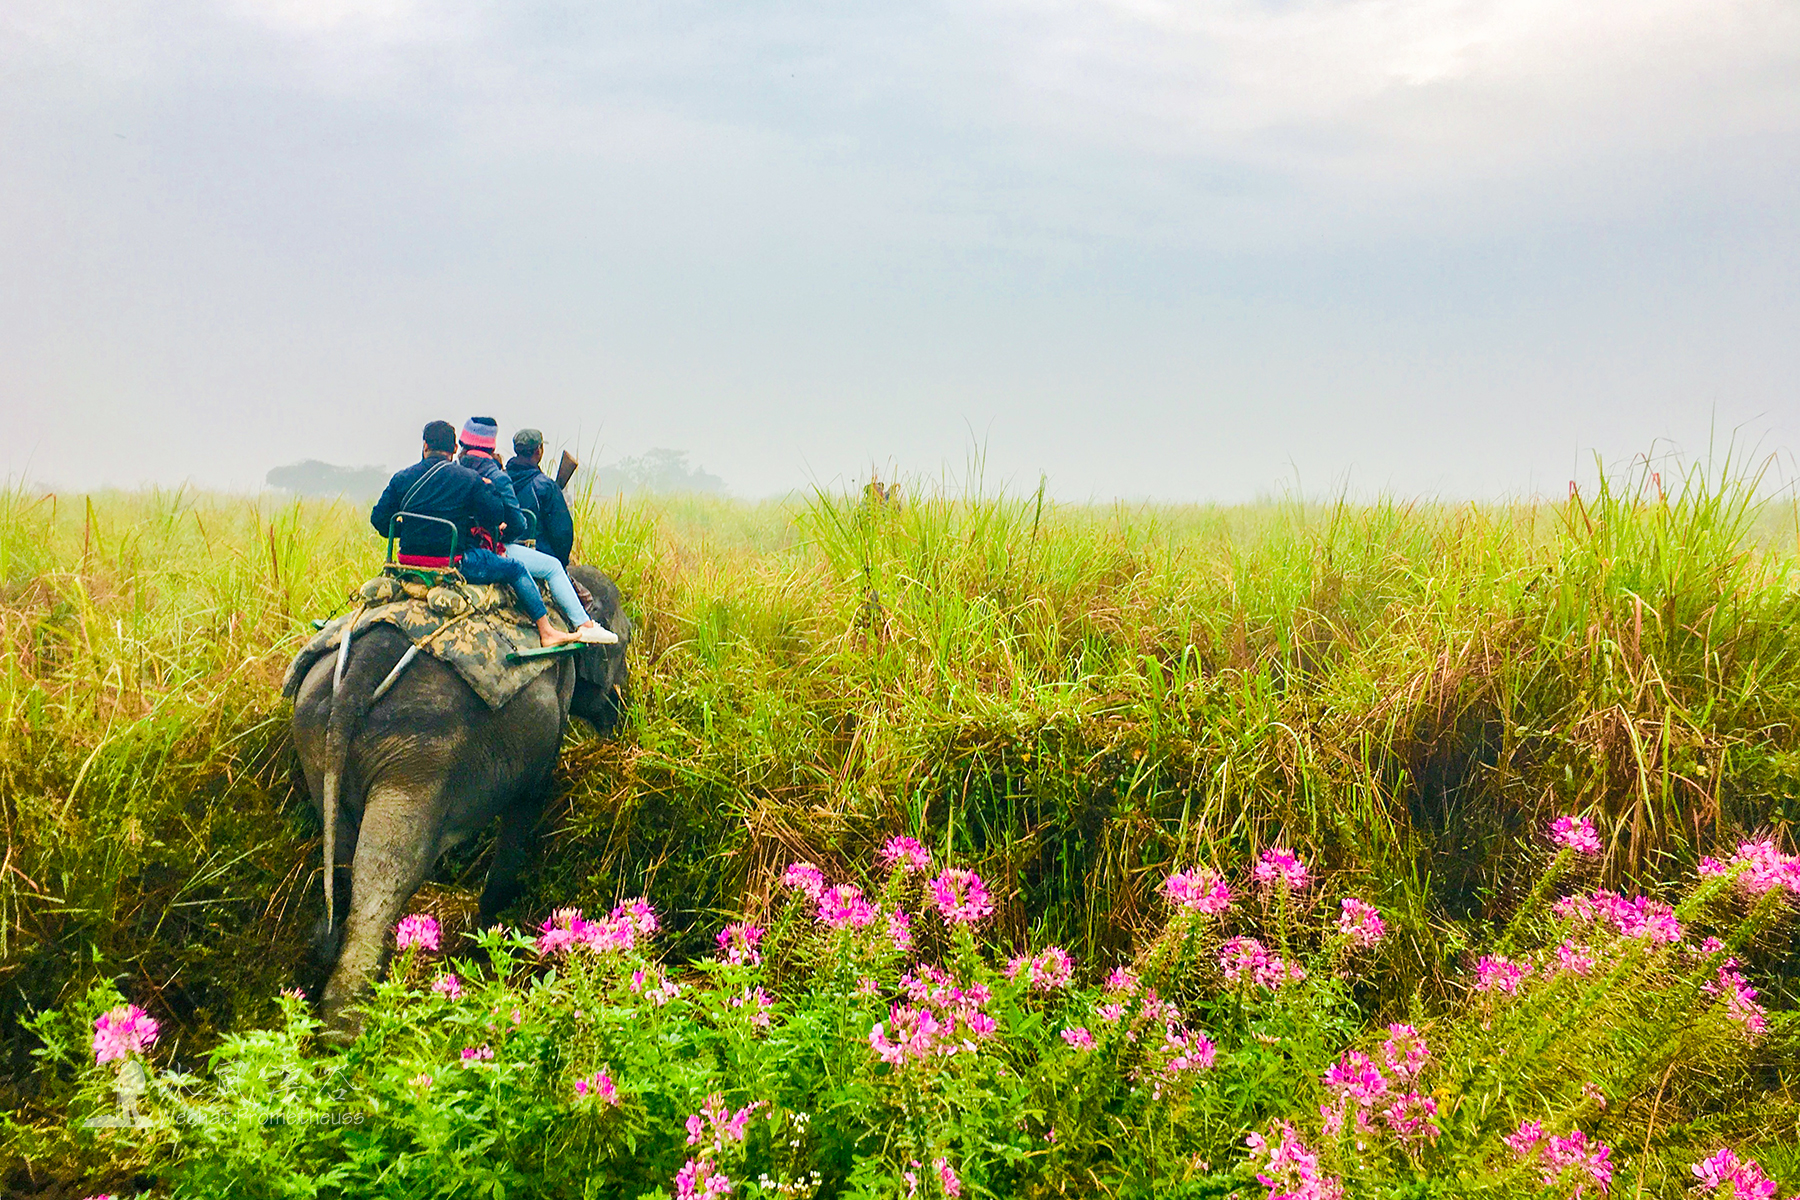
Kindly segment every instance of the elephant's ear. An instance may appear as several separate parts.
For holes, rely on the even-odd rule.
[[[586,564],[570,564],[568,572],[572,580],[584,594],[581,599],[591,617],[618,635],[619,642],[612,646],[589,646],[576,655],[577,679],[604,688],[622,685],[625,675],[625,655],[631,640],[632,624],[622,608],[619,590],[612,580],[602,572]]]

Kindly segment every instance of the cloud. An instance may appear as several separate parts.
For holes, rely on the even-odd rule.
[[[1166,206],[1166,191],[1245,194],[1258,206],[1285,188],[1341,189],[1369,204],[1499,180],[1527,180],[1619,156],[1663,158],[1739,136],[1793,133],[1800,125],[1800,6],[1781,0],[1034,0],[851,9],[813,2],[752,8],[722,3],[549,5],[487,0],[221,0],[87,6],[77,0],[8,17],[0,37],[102,73],[156,73],[171,87],[235,78],[420,110],[486,146],[509,124],[519,142],[577,155],[709,152],[724,144],[845,162],[880,154],[902,176],[913,164],[940,180],[962,178],[1006,197],[1009,179],[1085,176],[1093,193],[1144,191],[1142,207]]]
[[[1174,3],[1167,0],[1011,0],[991,10],[1013,26],[1004,37],[1015,119],[1168,157],[1217,156],[1262,167],[1398,190],[1492,175],[1552,169],[1594,153],[1628,149],[1668,152],[1698,140],[1791,130],[1800,124],[1800,9],[1784,0],[1592,0],[1297,0],[1293,3]]]
[[[434,12],[442,10],[411,0],[228,0],[223,8],[281,31],[302,34],[354,35],[359,38],[388,41],[421,39],[428,27],[438,23]]]

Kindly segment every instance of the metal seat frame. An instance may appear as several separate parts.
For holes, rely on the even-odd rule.
[[[459,546],[461,531],[454,521],[422,514],[401,512],[395,514],[390,522],[383,573],[400,580],[419,583],[428,587],[437,585],[448,580],[458,580],[462,577],[455,567],[435,568],[404,565],[397,561],[395,548],[400,536],[402,523],[407,520],[430,522],[448,527],[450,531],[450,557],[454,563]]]

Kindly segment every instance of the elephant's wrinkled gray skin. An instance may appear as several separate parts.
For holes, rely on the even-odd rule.
[[[620,635],[620,644],[559,659],[497,712],[481,701],[451,668],[429,655],[418,655],[392,688],[372,707],[368,698],[411,644],[393,627],[379,624],[354,638],[342,686],[333,698],[334,653],[314,662],[296,694],[292,730],[313,805],[323,811],[328,772],[336,772],[336,925],[320,941],[327,960],[336,959],[320,1002],[327,1024],[342,1031],[353,1023],[346,1011],[386,964],[390,932],[442,853],[501,819],[497,851],[479,905],[483,926],[520,894],[519,874],[530,855],[567,719],[577,714],[605,735],[617,724],[624,700],[625,656],[630,630],[613,583],[592,568],[574,567],[570,573],[593,595],[592,614]]]

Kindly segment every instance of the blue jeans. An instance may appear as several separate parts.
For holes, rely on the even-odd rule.
[[[484,548],[476,548],[464,552],[458,562],[459,571],[468,582],[476,584],[506,583],[516,593],[520,609],[535,622],[546,617],[547,612],[537,588],[526,568],[520,563],[500,556]]]
[[[506,557],[524,567],[533,579],[545,581],[557,605],[568,619],[572,627],[577,627],[593,619],[584,608],[563,566],[555,556],[518,544],[508,544],[505,548]]]

